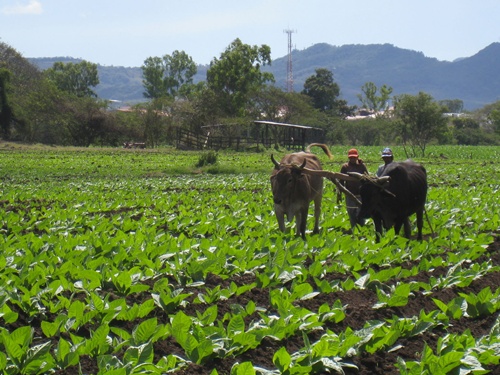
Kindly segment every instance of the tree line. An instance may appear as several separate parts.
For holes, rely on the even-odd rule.
[[[373,145],[404,145],[409,155],[425,154],[426,146],[433,143],[444,144],[500,144],[500,101],[472,113],[463,113],[463,103],[457,99],[436,101],[427,93],[393,95],[393,89],[385,85],[378,87],[369,81],[360,88],[359,105],[351,105],[342,99],[341,90],[330,70],[320,67],[305,81],[303,89],[297,92],[288,92],[277,86],[273,75],[261,68],[272,63],[270,47],[244,44],[240,39],[235,39],[221,54],[210,62],[205,82],[193,83],[197,68],[191,57],[182,50],[159,57],[148,57],[142,66],[145,103],[137,104],[128,112],[110,110],[110,102],[97,97],[93,89],[99,82],[97,65],[86,61],[78,63],[54,63],[52,67],[42,72],[32,65],[10,46],[0,42],[0,136],[4,140],[60,145],[89,146],[119,146],[130,140],[145,142],[150,147],[173,144],[175,140],[175,127],[182,127],[195,132],[202,132],[203,127],[217,124],[228,125],[227,132],[237,131],[240,126],[256,120],[264,120],[308,125],[324,129],[328,144]],[[351,120],[359,112],[372,114],[361,119]]]

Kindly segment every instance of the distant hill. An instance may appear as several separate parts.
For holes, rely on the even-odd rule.
[[[342,97],[351,105],[360,105],[357,95],[361,93],[361,87],[367,82],[374,82],[378,87],[384,84],[393,87],[393,95],[407,94],[416,94],[420,91],[428,93],[437,100],[448,99],[462,99],[466,110],[473,110],[496,101],[500,100],[500,43],[493,43],[471,57],[458,59],[452,62],[442,61],[424,56],[423,53],[399,48],[389,44],[332,46],[324,43],[320,43],[303,50],[294,50],[292,54],[294,85],[295,91],[301,91],[305,81],[318,68],[327,68],[333,72],[335,81],[340,85]],[[95,90],[101,98],[118,100],[129,103],[144,102],[141,69],[109,66],[98,66],[100,83]],[[275,75],[277,87],[286,88],[287,65],[288,55],[274,60],[271,66],[264,68]],[[77,59],[57,57],[59,58],[31,58],[30,61],[42,69],[50,68],[55,61],[72,62],[82,61]],[[199,65],[197,74],[194,78],[195,82],[205,80],[208,67]]]
[[[100,84],[96,87],[95,91],[100,98],[112,100],[117,100],[133,104],[140,102],[145,100],[143,96],[144,89],[142,83],[142,71],[140,67],[102,66],[98,64],[98,71]],[[72,63],[78,63],[83,60],[70,57],[56,57],[50,58],[46,58],[28,58],[29,61],[43,70],[52,67],[55,62]]]
[[[316,68],[327,68],[333,72],[335,81],[339,84],[343,98],[351,104],[360,105],[357,95],[361,93],[361,87],[367,82],[373,82],[378,86],[385,84],[394,88],[393,95],[407,94],[416,94],[421,91],[431,94],[436,100],[449,99],[462,99],[466,109],[471,110],[479,108],[487,104],[500,100],[500,43],[493,43],[473,56],[455,60],[454,62],[440,61],[434,58],[425,57],[423,53],[399,48],[389,44],[377,45],[346,45],[338,47],[326,44],[316,44],[304,50],[292,52],[294,87],[296,91],[301,90],[306,79],[313,74]],[[274,73],[277,83],[286,81],[287,56],[274,61],[270,71]]]

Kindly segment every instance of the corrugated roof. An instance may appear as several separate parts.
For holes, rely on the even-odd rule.
[[[309,126],[293,124],[279,123],[280,122],[265,121],[255,120],[254,123],[261,124],[266,124],[276,126],[290,127],[294,128],[305,129],[311,129],[324,130],[322,129]]]

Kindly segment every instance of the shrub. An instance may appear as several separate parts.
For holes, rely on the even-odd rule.
[[[202,167],[208,165],[213,165],[217,163],[218,155],[215,151],[211,150],[207,152],[200,155],[199,159],[196,165],[196,167]]]

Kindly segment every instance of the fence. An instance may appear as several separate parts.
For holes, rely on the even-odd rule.
[[[254,137],[232,136],[221,136],[220,126],[216,127],[218,131],[214,133],[207,126],[207,133],[195,132],[181,128],[177,128],[176,147],[180,149],[189,149],[193,150],[210,149],[233,149],[239,151],[258,147],[261,145],[266,148],[278,146],[293,150],[304,150],[307,144],[315,142],[324,142],[324,131],[321,129],[298,125],[294,125],[261,121],[255,121],[253,126],[255,126]]]
[[[211,136],[210,131],[206,134],[196,133],[186,129],[178,128],[177,131],[176,147],[180,149],[194,150],[209,149],[213,149],[217,150],[222,149],[233,149],[237,151],[240,151],[256,147],[258,147],[258,140],[250,137],[237,137]]]

